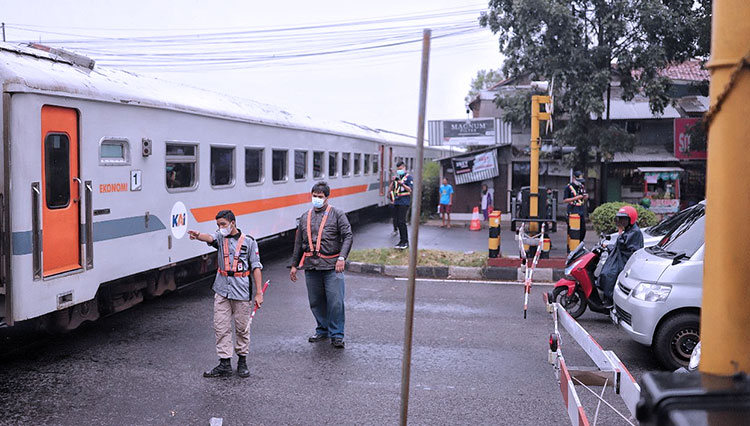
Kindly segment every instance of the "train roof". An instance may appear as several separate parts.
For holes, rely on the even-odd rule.
[[[231,119],[278,127],[292,128],[330,134],[354,137],[380,142],[416,145],[416,138],[406,135],[342,121],[330,121],[314,119],[306,114],[293,113],[279,107],[223,94],[112,68],[96,66],[94,60],[65,50],[38,45],[16,45],[0,42],[0,79],[6,92],[40,93],[172,110]]]

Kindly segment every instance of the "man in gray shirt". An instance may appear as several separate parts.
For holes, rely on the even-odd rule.
[[[300,217],[297,230],[290,274],[290,280],[297,282],[297,269],[304,269],[310,307],[317,323],[315,333],[308,338],[308,342],[318,342],[330,338],[333,346],[337,348],[344,348],[345,309],[344,304],[345,289],[344,274],[345,262],[352,245],[353,237],[350,224],[344,211],[329,205],[328,200],[330,189],[326,182],[318,182],[312,188],[312,208]]]
[[[219,229],[212,235],[192,230],[188,231],[190,239],[203,241],[218,249],[218,269],[213,287],[214,293],[214,324],[217,353],[220,359],[218,366],[204,373],[204,377],[224,377],[232,375],[231,359],[232,355],[232,319],[234,319],[236,342],[234,349],[238,356],[237,372],[239,376],[244,378],[249,376],[246,358],[249,351],[249,321],[251,309],[250,296],[251,296],[249,276],[252,274],[255,285],[255,303],[259,308],[263,302],[261,265],[257,242],[251,237],[242,233],[236,226],[235,216],[231,210],[222,210],[216,214],[216,222]]]

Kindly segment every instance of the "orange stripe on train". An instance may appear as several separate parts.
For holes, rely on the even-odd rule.
[[[292,195],[255,200],[197,208],[190,210],[196,221],[200,223],[214,220],[217,212],[226,209],[232,210],[234,214],[238,216],[253,213],[287,207],[306,203],[310,201],[311,193],[293,194]],[[367,191],[368,185],[361,185],[331,189],[330,198],[355,194]]]

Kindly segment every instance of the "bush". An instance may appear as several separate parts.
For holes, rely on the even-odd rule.
[[[436,212],[436,207],[439,202],[439,190],[440,182],[439,180],[440,166],[439,162],[433,161],[426,161],[423,165],[423,180],[421,206],[421,216],[424,218],[428,218]]]
[[[614,219],[617,212],[622,206],[629,205],[633,206],[638,211],[638,219],[637,223],[640,228],[644,228],[652,226],[659,222],[658,217],[651,211],[639,205],[634,205],[622,202],[609,202],[601,205],[595,209],[591,216],[592,223],[597,234],[602,233],[609,234],[617,231],[614,223]]]

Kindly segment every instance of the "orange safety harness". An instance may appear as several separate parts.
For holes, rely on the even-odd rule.
[[[237,270],[239,263],[240,251],[245,239],[245,235],[241,233],[236,245],[233,261],[230,270],[229,249],[228,238],[223,238],[223,250],[224,266],[223,270],[220,265],[218,269],[219,274],[223,276],[246,277],[250,275],[250,270],[240,271]]]
[[[337,258],[340,254],[324,255],[320,253],[322,235],[325,224],[331,208],[329,204],[324,213],[319,228],[314,251],[310,251],[304,252],[300,261],[298,268],[302,267],[307,257],[313,257],[313,256],[326,259],[333,258]],[[307,230],[308,246],[312,247],[311,218],[314,210],[311,208],[308,213],[307,220]]]

